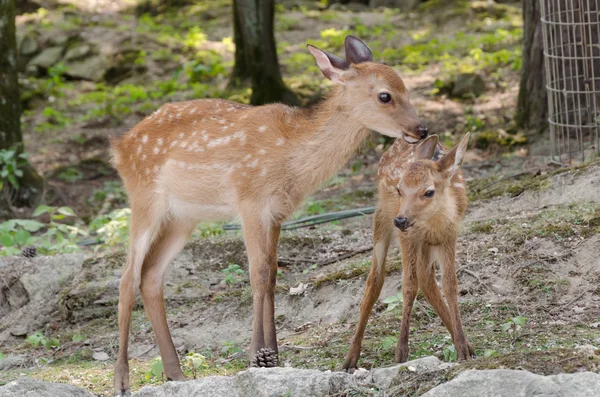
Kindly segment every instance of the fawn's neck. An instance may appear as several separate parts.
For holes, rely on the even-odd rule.
[[[334,92],[329,98],[309,111],[298,111],[297,117],[301,118],[298,123],[297,132],[301,138],[291,154],[289,168],[293,175],[294,183],[298,189],[307,193],[317,188],[343,167],[362,142],[368,135],[369,131],[352,115],[351,109],[345,106]]]

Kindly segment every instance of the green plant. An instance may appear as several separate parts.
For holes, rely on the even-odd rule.
[[[230,286],[236,284],[239,280],[244,274],[244,270],[242,270],[240,266],[236,264],[230,264],[227,268],[220,270],[225,274],[224,281],[225,283]]]
[[[187,65],[185,70],[191,83],[206,81],[213,79],[217,76],[225,73],[226,71],[221,56],[217,53],[213,51],[201,51],[196,54],[197,59],[193,62]]]
[[[316,264],[312,264],[309,268],[303,270],[303,274],[308,274],[310,271],[315,270],[318,268],[318,264],[314,263]]]
[[[243,351],[239,345],[238,343],[230,341],[225,341],[223,346],[221,350],[221,356],[224,357],[228,357],[236,353],[242,353]]]
[[[207,368],[208,364],[205,357],[201,354],[192,352],[190,352],[185,358],[186,365],[192,372],[194,379],[195,379],[198,371]]]
[[[387,311],[391,311],[403,303],[403,298],[402,293],[401,291],[394,295],[386,297],[382,302],[387,304],[386,312]]]
[[[6,358],[6,355],[4,353],[0,352],[0,361]]]
[[[162,358],[158,357],[154,359],[153,358],[150,369],[147,373],[145,377],[146,377],[146,380],[154,379],[158,379],[162,380],[163,378],[164,366],[163,368]]]
[[[46,121],[38,125],[35,129],[36,131],[41,132],[52,130],[63,127],[72,122],[73,120],[60,111],[51,107],[45,107],[42,113],[46,120]]]
[[[98,236],[103,242],[103,246],[111,247],[117,245],[123,245],[128,241],[129,233],[129,226],[131,214],[131,210],[128,208],[122,208],[111,211],[110,213],[96,217],[90,224],[90,229],[96,232]],[[96,250],[101,248],[101,246],[97,246]]]
[[[517,334],[519,334],[527,323],[528,319],[524,317],[519,315],[510,319],[505,323],[501,325],[501,330],[505,332]]]
[[[68,183],[72,183],[77,181],[83,179],[84,176],[82,172],[76,168],[70,167],[61,171],[57,176],[60,179]]]
[[[47,349],[51,349],[53,347],[60,347],[60,341],[55,338],[49,338],[40,331],[36,331],[36,332],[26,337],[26,342],[27,342],[34,347],[38,347],[42,346]]]
[[[50,207],[46,205],[41,205],[34,211],[33,216],[37,217],[48,213],[50,220],[49,224],[45,224],[35,220],[19,219],[13,219],[0,223],[0,242],[3,246],[0,252],[1,256],[14,255],[19,254],[22,248],[29,245],[34,245],[37,249],[39,253],[45,254],[74,252],[78,250],[75,240],[79,236],[83,236],[87,235],[87,231],[78,227],[58,222],[67,217],[73,217],[76,215],[70,207]],[[41,234],[42,229],[46,230]],[[34,235],[31,233],[38,233]]]
[[[0,186],[0,191],[7,180],[15,190],[19,188],[19,181],[23,176],[23,169],[27,164],[27,153],[18,153],[13,149],[0,149],[0,175],[1,179]]]
[[[72,337],[72,342],[78,343],[81,342],[85,341],[87,338],[88,337],[82,334],[74,334]]]
[[[451,345],[443,349],[443,352],[444,360],[448,362],[453,362],[457,361],[458,357],[458,354],[456,350],[454,345]]]
[[[393,337],[389,336],[385,337],[379,346],[378,350],[381,351],[387,351],[391,349],[397,343],[397,339]]]

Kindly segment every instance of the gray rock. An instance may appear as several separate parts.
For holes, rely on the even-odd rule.
[[[84,256],[80,254],[72,254],[28,259],[17,257],[9,257],[0,259],[0,279],[3,283],[11,288],[0,290],[0,344],[15,336],[23,336],[42,329],[51,319],[51,314],[57,310],[60,297],[58,292],[64,284],[70,281],[81,269]]]
[[[172,397],[176,396],[197,397],[224,397],[237,396],[231,377],[223,376],[212,376],[196,380],[185,382],[170,382],[158,387],[146,387],[138,392],[133,394],[136,397]]]
[[[92,52],[92,48],[90,45],[84,44],[83,45],[79,45],[68,49],[64,57],[64,61],[71,61],[79,59],[84,57],[88,55]]]
[[[65,63],[67,70],[65,74],[71,78],[92,81],[98,81],[102,80],[108,68],[108,63],[106,59],[103,55],[96,55],[94,56],[77,60],[67,61]]]
[[[498,369],[496,370],[470,370],[462,372],[452,380],[433,389],[423,395],[423,397],[480,397],[484,396],[503,397],[532,397],[536,396],[553,397],[598,397],[600,389],[600,374],[586,372],[545,376],[534,374],[527,371],[517,370]]]
[[[27,57],[32,56],[40,51],[39,45],[35,37],[31,35],[26,35],[22,40],[20,44],[19,50],[21,56],[25,56]]]
[[[272,397],[285,395],[291,397],[317,397],[330,395],[342,390],[352,376],[346,373],[293,368],[287,367],[283,368],[280,367],[276,368],[251,368],[245,371],[238,373],[234,378],[235,388],[239,397],[247,396],[260,397]]]
[[[3,359],[0,360],[0,371],[6,371],[15,368],[23,367],[26,366],[27,360],[27,356],[25,355],[20,355],[16,356],[8,356]]]
[[[31,379],[21,379],[11,382],[0,388],[0,397],[83,397],[94,397],[93,394],[85,390],[70,385],[57,383],[49,383]]]
[[[472,96],[477,97],[484,93],[486,89],[485,83],[483,79],[479,74],[475,73],[461,73],[455,77],[452,88],[451,95],[455,97],[467,97]]]
[[[278,367],[276,368],[252,368],[241,372],[232,377],[213,376],[193,381],[168,383],[158,387],[146,387],[133,395],[137,397],[170,397],[175,396],[198,397],[277,397],[285,395],[291,397],[318,397],[331,395],[344,389],[354,377],[346,373],[292,368],[286,367]]]
[[[47,69],[53,66],[58,63],[61,58],[63,51],[63,46],[58,46],[56,47],[51,47],[44,50],[29,62],[29,66],[38,66]]]
[[[401,364],[394,365],[394,366],[378,368],[373,370],[371,380],[372,382],[385,389],[389,388],[400,374],[407,371],[418,373],[422,373],[446,369],[454,365],[449,363],[444,363],[434,356],[428,356]]]

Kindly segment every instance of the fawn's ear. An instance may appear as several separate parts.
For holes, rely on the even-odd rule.
[[[321,50],[309,44],[308,48],[316,61],[317,65],[325,76],[334,83],[344,84],[343,73],[351,66],[348,62],[334,55]]]
[[[347,35],[345,39],[345,44],[346,60],[351,63],[356,64],[367,62],[373,62],[373,55],[371,51],[367,45],[362,41],[356,37],[351,35]]]
[[[439,160],[440,166],[441,169],[447,171],[451,176],[455,174],[460,168],[462,164],[464,156],[466,152],[470,134],[468,131],[463,137],[459,143],[459,144],[452,148],[443,158]]]
[[[419,143],[414,152],[414,160],[423,160],[425,159],[430,160],[433,158],[439,139],[437,135],[431,135]]]

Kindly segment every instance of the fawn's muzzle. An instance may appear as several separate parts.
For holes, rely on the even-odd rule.
[[[419,125],[417,128],[417,131],[421,139],[423,139],[427,137],[428,135],[428,129],[427,127],[423,125]]]
[[[410,226],[408,218],[404,217],[395,217],[394,220],[394,225],[399,229],[402,231],[403,231],[407,230]]]

